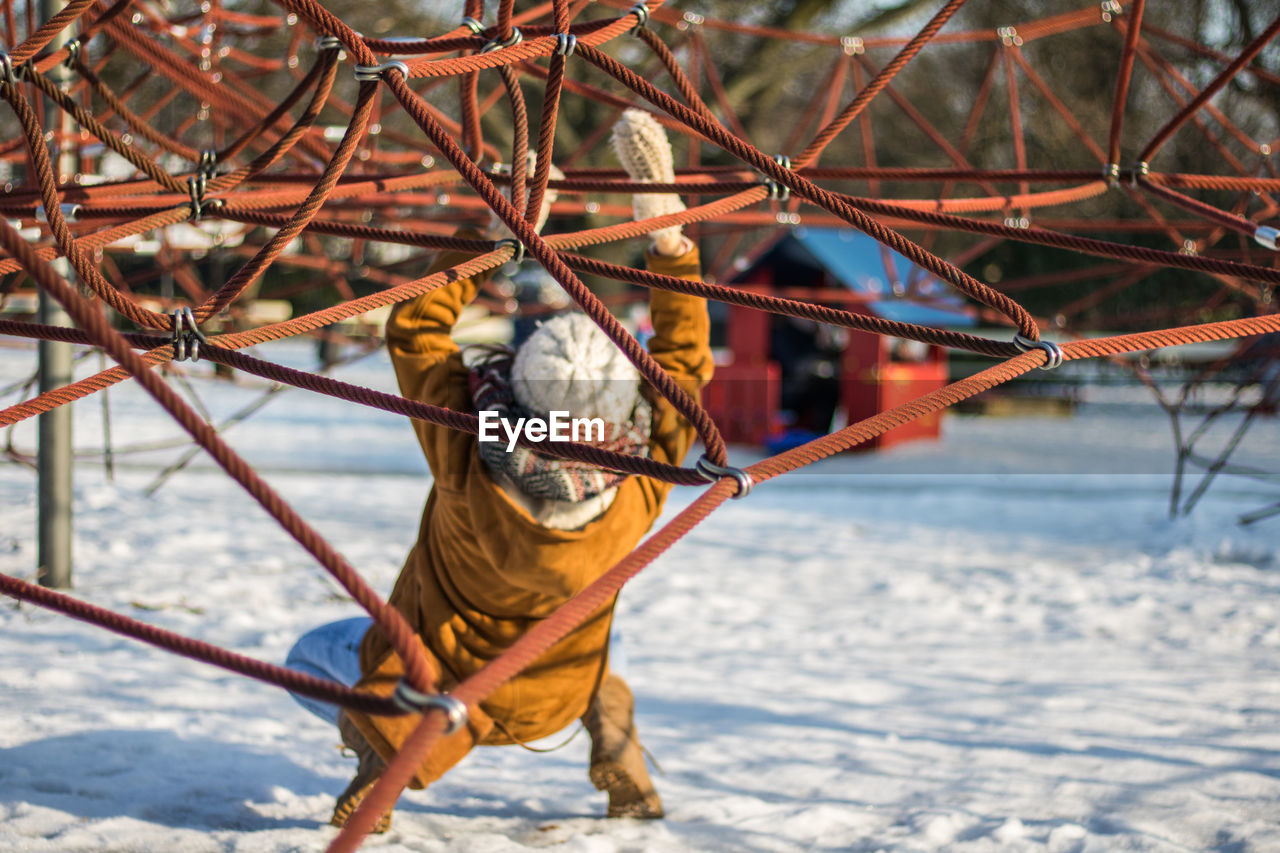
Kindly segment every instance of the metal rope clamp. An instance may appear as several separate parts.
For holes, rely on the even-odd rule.
[[[495,250],[504,246],[510,246],[514,249],[514,253],[508,262],[511,263],[520,264],[525,258],[526,248],[518,239],[512,238],[505,238],[494,242],[494,248]]]
[[[1149,176],[1149,164],[1143,161],[1135,164],[1129,175],[1131,188],[1137,188],[1139,179]]]
[[[784,203],[790,199],[791,190],[788,186],[781,184],[773,179],[766,176],[765,182],[769,190],[769,199]],[[791,161],[788,155],[780,154],[773,158],[783,169],[791,170]]]
[[[462,18],[461,25],[465,27],[471,31],[473,35],[479,35],[483,32],[484,28],[483,24],[474,17],[467,16]]]
[[[639,30],[645,28],[650,20],[651,14],[646,1],[638,3],[628,11],[628,15],[635,15],[637,18],[637,23],[629,30],[633,34],[637,34]]]
[[[1280,251],[1280,231],[1273,227],[1269,226],[1257,226],[1253,235],[1256,242],[1264,247],[1274,251]]]
[[[197,167],[198,172],[205,176],[206,180],[213,178],[217,176],[217,151],[212,149],[206,149],[201,151]]]
[[[577,43],[577,37],[570,33],[557,33],[555,36],[557,40],[557,46],[554,52],[555,54],[567,57],[573,55],[576,49]]]
[[[0,51],[0,84],[16,85],[20,72],[20,70],[14,68],[12,61],[8,53],[4,51]]]
[[[1008,47],[1024,45],[1023,39],[1019,36],[1015,27],[1011,26],[997,28],[996,35],[1001,41],[1002,45]]]
[[[754,487],[754,481],[748,473],[742,469],[717,465],[703,455],[698,460],[695,467],[698,473],[710,483],[715,483],[725,477],[731,477],[737,481],[738,491],[732,498],[739,499],[746,497]]]
[[[693,27],[700,27],[706,20],[704,15],[690,11],[684,11],[681,22],[677,24],[677,29],[683,31]]]
[[[399,60],[392,60],[381,64],[372,66],[356,65],[353,70],[356,81],[371,82],[380,80],[384,72],[394,69],[399,70],[405,80],[409,79],[410,74],[408,66]]]
[[[59,210],[66,222],[73,222],[78,221],[81,205],[73,203],[60,203]],[[38,205],[35,209],[34,216],[37,221],[48,222],[48,215],[43,205]]]
[[[488,43],[480,49],[479,53],[486,53],[509,47],[513,47],[523,41],[523,36],[521,32],[518,28],[513,27],[511,35],[507,40],[500,42],[496,39]]]
[[[427,694],[417,690],[404,681],[399,681],[391,697],[392,702],[398,707],[410,713],[423,713],[433,708],[443,711],[446,716],[446,725],[443,734],[447,736],[457,732],[467,724],[469,715],[466,704],[452,695],[443,693],[435,694]]]
[[[188,220],[193,223],[200,222],[204,211],[221,209],[224,204],[224,199],[213,199],[206,202],[204,198],[208,180],[212,175],[200,168],[196,173],[188,178],[188,184],[191,212]],[[204,159],[202,154],[202,163]]]
[[[840,42],[845,55],[852,56],[861,55],[865,54],[865,41],[861,36],[841,36]]]
[[[207,338],[199,329],[193,313],[190,307],[185,306],[172,312],[171,338],[174,361],[198,360],[200,343],[207,343]]]
[[[83,47],[83,42],[79,37],[66,43],[65,47],[69,54],[62,64],[68,68],[74,68]]]
[[[1048,359],[1044,365],[1040,365],[1039,369],[1049,370],[1056,369],[1064,362],[1064,353],[1060,346],[1053,342],[1041,340],[1033,340],[1017,333],[1012,340],[1014,344],[1023,354],[1039,348],[1047,353]]]
[[[208,179],[208,175],[203,171],[199,171],[188,178],[191,213],[189,218],[191,222],[197,222],[201,220],[204,204],[203,199]]]

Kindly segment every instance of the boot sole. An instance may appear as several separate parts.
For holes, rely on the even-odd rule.
[[[354,791],[349,790],[340,795],[336,804],[330,822],[331,826],[343,828],[377,781],[376,778]],[[393,811],[388,809],[378,820],[370,830],[370,834],[384,834],[390,830]]]
[[[608,818],[662,819],[664,815],[660,798],[654,790],[644,791],[640,787],[619,762],[602,762],[592,766],[589,770],[589,778],[596,789],[609,792]]]

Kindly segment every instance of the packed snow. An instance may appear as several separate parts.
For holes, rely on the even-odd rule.
[[[1112,389],[1067,418],[949,416],[942,441],[843,456],[759,487],[747,500],[727,504],[625,588],[618,612],[643,741],[662,767],[655,777],[669,815],[658,823],[604,820],[604,797],[587,782],[587,737],[569,731],[538,745],[554,752],[483,747],[430,789],[402,796],[391,832],[364,844],[377,851],[801,851],[1280,851],[1280,516],[1242,528],[1235,519],[1280,499],[1276,484],[1223,476],[1189,517],[1168,518],[1172,447],[1167,419],[1139,393]],[[336,832],[326,821],[355,764],[339,752],[336,734],[276,688],[195,663],[38,608],[3,598],[0,616],[0,849],[18,851],[321,851]],[[76,404],[75,595],[115,611],[264,660],[280,662],[300,632],[358,611],[325,574],[238,486],[201,456],[156,485],[161,469],[182,456],[177,427],[129,383],[107,394],[114,473],[107,476],[101,397]],[[430,480],[407,425],[396,417],[289,389],[225,435],[385,595],[413,538]],[[35,572],[35,473],[11,461],[0,466],[0,571],[29,580]],[[212,382],[199,364],[170,379],[222,422],[266,392],[262,381]],[[1280,471],[1280,425],[1274,416],[1254,424],[1238,460]],[[342,379],[390,390],[391,370],[378,354],[338,371]],[[0,390],[33,371],[32,349],[0,348]],[[285,344],[258,354],[307,367],[311,350]],[[24,422],[5,439],[19,453],[34,448],[34,423]],[[668,516],[697,496],[686,488],[672,494]],[[23,399],[21,389],[7,389],[0,406]],[[759,457],[735,447],[733,462]]]

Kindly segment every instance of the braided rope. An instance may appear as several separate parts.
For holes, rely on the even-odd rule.
[[[490,209],[699,433],[713,466],[727,466],[725,443],[709,414],[668,376],[590,291],[579,272],[1003,359],[983,372],[748,468],[755,481],[783,475],[1049,363],[1280,331],[1280,321],[1263,298],[1280,279],[1280,269],[1244,248],[1209,257],[1065,233],[1107,223],[1048,226],[958,215],[1022,211],[1081,203],[1120,183],[1119,153],[1133,64],[1146,62],[1181,106],[1138,157],[1145,162],[1185,123],[1194,123],[1235,175],[1130,170],[1132,194],[1153,221],[1120,223],[1118,230],[1203,234],[1209,247],[1228,231],[1275,241],[1261,220],[1275,215],[1280,173],[1257,175],[1196,115],[1203,107],[1235,142],[1265,158],[1271,147],[1252,140],[1208,101],[1246,68],[1268,83],[1279,82],[1253,59],[1280,31],[1280,18],[1232,59],[1191,44],[1195,53],[1225,64],[1213,81],[1196,95],[1142,35],[1178,40],[1143,24],[1143,0],[1113,20],[1093,7],[1007,28],[993,54],[964,140],[955,145],[890,84],[927,45],[990,42],[990,32],[940,32],[964,2],[949,0],[911,39],[835,38],[711,21],[651,1],[640,15],[629,0],[602,0],[617,15],[575,24],[585,4],[560,0],[517,15],[512,0],[499,2],[492,26],[464,22],[446,34],[410,40],[363,38],[313,0],[281,0],[280,6],[311,30],[337,40],[361,69],[394,68],[360,84],[353,104],[334,94],[342,75],[337,49],[322,50],[276,99],[215,60],[194,62],[209,46],[146,7],[126,23],[127,1],[74,0],[6,55],[0,90],[22,132],[0,146],[0,157],[24,159],[32,180],[0,194],[0,214],[29,221],[42,212],[50,242],[34,247],[6,223],[0,226],[0,275],[23,273],[68,307],[79,330],[0,319],[0,333],[102,347],[121,365],[1,410],[0,425],[12,424],[133,377],[384,626],[418,690],[430,689],[428,668],[404,619],[369,590],[355,571],[173,393],[153,368],[173,358],[168,342],[153,335],[114,332],[99,307],[104,304],[140,329],[166,330],[170,318],[138,301],[125,277],[104,272],[96,258],[113,244],[196,218],[274,230],[226,280],[208,288],[186,269],[177,274],[202,324],[235,307],[272,269],[356,270],[359,265],[322,256],[317,234],[368,244],[467,251],[475,257],[435,274],[379,270],[385,289],[358,297],[344,281],[344,301],[280,323],[211,336],[202,353],[220,364],[311,391],[474,433],[476,417],[254,359],[236,350],[316,330],[500,266],[513,248],[446,236],[432,205],[477,214]],[[711,282],[690,282],[570,253],[677,225],[710,232],[801,220],[851,224],[1015,326],[1027,353],[1009,341],[924,327]],[[930,251],[935,230],[1026,242],[1121,260],[1105,269],[1119,277],[1063,310],[1080,311],[1159,268],[1193,270],[1221,278],[1223,290],[1253,298],[1257,317],[1034,348],[1038,322],[1019,302]],[[699,28],[843,48],[826,77],[832,88],[790,134],[800,152],[791,163],[748,144]],[[678,169],[674,183],[636,185],[615,169],[572,168],[578,151],[564,157],[565,180],[551,181],[552,161],[569,94],[621,108],[633,100],[574,79],[569,70],[585,62],[655,107],[666,130],[728,154],[740,164]],[[477,703],[615,596],[620,587],[736,492],[726,477],[582,593],[454,691],[462,701]],[[1105,151],[1016,48],[1020,43],[1108,23],[1124,32]],[[331,702],[380,714],[397,713],[389,703],[205,646],[0,575],[0,591],[183,654]],[[702,201],[678,213],[543,237],[531,225],[551,189],[566,214],[592,210],[573,193],[678,192]],[[142,176],[84,185],[58,174],[48,148],[76,141],[47,136],[23,86],[38,92],[82,130],[133,166]],[[1020,71],[1105,171],[1033,168],[1023,134],[1016,72]],[[868,108],[881,96],[899,105],[952,168],[877,167]],[[353,850],[444,728],[443,715],[432,711],[330,849]],[[1003,68],[1012,129],[1012,169],[970,168],[966,156],[998,69]],[[544,453],[683,485],[706,483],[697,470],[566,444],[535,446]],[[209,147],[191,144],[204,118],[194,118],[172,133],[155,127],[156,115],[181,92],[203,104],[227,142]],[[600,49],[631,30],[648,58],[670,77],[675,99]],[[510,178],[479,167],[478,159],[498,154],[480,119],[501,99],[511,110]],[[856,120],[864,133],[865,167],[813,165]],[[1250,215],[1196,199],[1178,189],[1259,193],[1265,209]],[[656,25],[691,28],[689,43],[701,69],[687,74]],[[521,75],[544,82],[533,144],[537,166],[527,175],[529,119]],[[438,81],[459,80],[460,119],[455,122],[425,99]],[[135,58],[148,72],[120,89],[103,67],[113,52]],[[214,6],[208,20],[270,30],[280,21]],[[941,183],[937,197],[885,198],[882,184]],[[151,73],[172,84],[169,93],[140,108],[138,94]],[[82,298],[47,262],[65,256],[93,300]],[[242,66],[267,71],[293,68],[229,46]],[[46,75],[64,61],[80,81],[65,92]],[[1185,211],[1191,221],[1168,222],[1147,199],[1147,195]],[[318,125],[334,109],[347,118],[339,141]],[[75,21],[82,28],[73,45],[40,53]],[[384,85],[407,120],[395,126],[380,98]],[[838,85],[869,78],[842,109]],[[825,183],[870,181],[870,198]],[[876,48],[897,51],[878,69],[865,53]],[[398,221],[393,229],[367,221],[374,211]],[[465,14],[473,20],[485,10],[479,0],[467,0]],[[924,239],[909,239],[887,223],[924,231]],[[301,258],[286,254],[294,241],[312,241]],[[980,187],[978,194],[951,194],[960,182]],[[480,82],[501,83],[481,102]],[[405,57],[382,67],[377,54]],[[196,168],[174,170],[173,155]]]

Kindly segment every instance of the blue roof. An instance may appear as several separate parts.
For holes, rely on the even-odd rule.
[[[963,298],[951,291],[950,285],[921,269],[897,252],[888,251],[899,282],[918,281],[916,291],[930,299],[928,304],[894,294],[886,272],[881,244],[870,236],[854,229],[797,227],[789,234],[816,262],[852,291],[872,296],[883,294],[885,298],[869,301],[868,308],[884,319],[927,326],[975,326],[976,318],[966,310]]]

